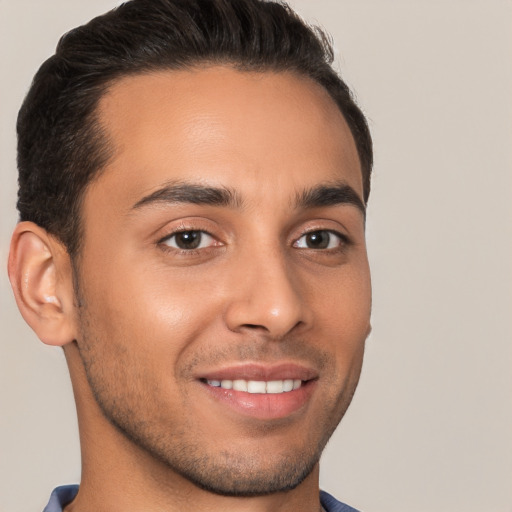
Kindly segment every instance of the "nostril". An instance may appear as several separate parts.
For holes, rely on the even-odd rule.
[[[243,327],[250,328],[248,329],[254,330],[259,329],[268,330],[265,326],[257,324],[243,324]]]

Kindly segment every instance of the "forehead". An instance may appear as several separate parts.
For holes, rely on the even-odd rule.
[[[113,155],[98,183],[124,193],[134,202],[140,194],[171,180],[186,180],[249,190],[266,186],[273,189],[300,188],[322,181],[347,181],[362,197],[362,181],[359,161],[353,137],[338,107],[323,88],[312,81],[289,72],[248,72],[218,66],[206,68],[178,71],[164,71],[122,78],[111,86],[99,103],[99,119],[113,146]]]

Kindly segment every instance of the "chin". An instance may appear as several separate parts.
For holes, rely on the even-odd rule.
[[[319,461],[319,456],[311,457],[307,460],[303,459],[304,454],[299,452],[293,457],[283,459],[279,462],[272,465],[265,464],[265,468],[258,468],[253,461],[243,460],[224,459],[222,464],[217,464],[211,460],[199,460],[194,467],[180,468],[171,468],[198,487],[215,494],[219,495],[237,497],[250,497],[261,496],[288,491],[297,487],[312,473]],[[223,455],[219,454],[218,458],[222,461]]]

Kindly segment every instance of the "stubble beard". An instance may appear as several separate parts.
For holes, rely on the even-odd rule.
[[[158,386],[145,385],[143,368],[137,368],[136,362],[116,360],[114,370],[106,371],[105,361],[113,361],[112,353],[105,359],[105,346],[110,344],[95,336],[82,302],[81,313],[81,341],[78,346],[88,382],[95,399],[105,418],[125,437],[161,464],[200,488],[218,495],[242,497],[261,496],[294,489],[303,482],[319,462],[322,451],[348,408],[358,383],[361,365],[353,372],[335,398],[325,403],[313,432],[308,432],[301,445],[292,447],[284,453],[276,454],[265,452],[246,452],[242,449],[231,449],[209,453],[190,430],[191,424],[165,425],[158,411],[158,400],[153,400],[158,394]],[[129,385],[138,381],[139,387]],[[126,372],[127,367],[132,373]]]

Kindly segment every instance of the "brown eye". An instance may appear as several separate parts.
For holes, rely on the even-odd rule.
[[[323,249],[328,248],[331,236],[328,232],[315,232],[313,233],[309,233],[305,238],[306,243],[307,247],[315,249]]]
[[[213,237],[204,231],[194,230],[182,231],[169,236],[166,240],[161,241],[167,246],[182,250],[191,250],[203,248],[213,245],[214,241]]]
[[[317,230],[319,231],[308,232],[297,240],[294,245],[295,247],[320,250],[323,249],[332,249],[340,246],[347,242],[346,237],[336,232],[325,230]]]

